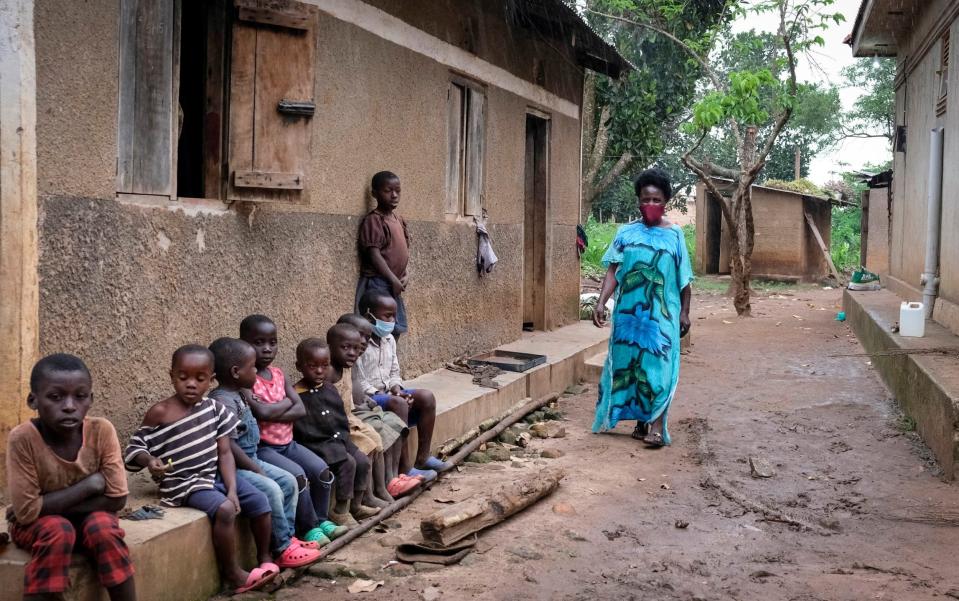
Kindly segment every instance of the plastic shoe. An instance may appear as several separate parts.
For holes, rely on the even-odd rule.
[[[320,550],[306,548],[300,545],[292,544],[283,551],[276,561],[276,565],[282,568],[296,568],[305,566],[315,562],[320,559],[321,555]]]
[[[306,541],[299,539],[295,537],[291,537],[291,544],[301,546],[308,549],[319,549],[320,545],[315,541]]]
[[[326,520],[321,523],[318,526],[330,540],[334,540],[345,534],[349,531],[349,527],[337,524],[329,520]]]
[[[302,540],[308,542],[315,542],[319,548],[326,545],[331,542],[320,527],[315,527],[310,530],[303,536]]]

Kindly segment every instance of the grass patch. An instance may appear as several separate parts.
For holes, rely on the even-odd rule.
[[[858,267],[860,261],[861,229],[861,209],[857,207],[833,207],[832,212],[831,229],[830,252],[833,262],[840,272],[850,273]]]
[[[616,223],[599,223],[591,216],[584,226],[588,240],[588,246],[581,257],[581,274],[586,277],[602,277],[606,271],[602,264],[602,258],[615,237],[620,224]]]

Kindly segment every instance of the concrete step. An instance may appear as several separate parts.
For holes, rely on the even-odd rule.
[[[894,351],[886,354],[871,356],[872,363],[906,414],[915,420],[917,431],[933,452],[942,469],[945,478],[951,480],[955,477],[956,463],[959,458],[959,370],[955,358],[959,351],[959,337],[935,321],[927,320],[922,338],[904,337],[892,331],[898,321],[901,298],[889,290],[854,292],[846,290],[844,294],[844,309],[849,323],[865,350],[870,353]],[[936,349],[935,354],[922,354],[923,349]],[[908,351],[921,351],[913,355]]]
[[[526,397],[537,398],[554,392],[562,393],[568,386],[579,383],[586,375],[585,360],[606,348],[609,329],[596,329],[590,322],[581,322],[550,332],[524,333],[521,339],[499,348],[506,350],[545,355],[546,363],[524,373],[506,372],[494,379],[501,387],[494,389],[474,385],[470,375],[440,369],[407,381],[409,388],[426,388],[433,391],[438,402],[433,441],[434,449],[448,440],[459,436],[481,422],[511,407]],[[138,598],[152,601],[201,601],[218,592],[221,585],[213,548],[210,523],[205,514],[193,509],[167,509],[164,519],[133,522],[121,520],[135,565]],[[23,572],[30,555],[11,544],[0,550],[0,590],[7,591],[1,598],[19,599],[22,595]],[[77,555],[71,571],[72,588],[65,597],[69,601],[106,601],[106,594],[98,585],[90,562]],[[157,503],[156,488],[143,472],[131,476],[129,506],[138,507],[145,503]],[[240,525],[241,547],[248,560],[252,560],[252,543],[245,525]]]
[[[601,377],[603,368],[608,354],[606,351],[598,353],[585,360],[584,377],[587,382],[598,383]]]

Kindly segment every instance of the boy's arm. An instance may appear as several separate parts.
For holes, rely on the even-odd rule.
[[[43,501],[40,515],[55,515],[84,514],[97,511],[119,512],[125,505],[127,496],[109,497],[103,494],[107,484],[101,473],[97,472],[69,487],[43,495]]]
[[[370,262],[382,278],[386,279],[390,284],[393,293],[398,295],[405,291],[405,284],[392,271],[387,264],[379,247],[367,247],[367,252]]]
[[[388,383],[388,387],[391,393],[395,395],[399,395],[403,389],[403,382],[402,382],[400,369],[398,361],[398,356],[395,350],[395,346],[394,344],[390,372],[390,378]]]
[[[93,500],[106,500],[103,494],[106,484],[105,478],[98,471],[76,483],[63,489],[41,495],[41,507],[39,516],[72,513],[78,513],[78,507],[88,501]]]
[[[262,468],[248,455],[240,448],[235,439],[229,438],[230,446],[236,469],[240,469],[262,474]]]
[[[222,435],[217,440],[218,462],[218,469],[222,480],[227,492],[226,496],[233,504],[237,515],[240,511],[240,504],[237,496],[236,483],[236,467],[233,454],[231,447],[231,440],[228,435]]]
[[[356,398],[360,395],[365,397],[380,392],[372,380],[369,373],[369,367],[364,359],[365,352],[356,363],[352,370],[354,401],[355,405],[361,402]]]
[[[307,412],[302,400],[288,379],[285,383],[285,390],[286,398],[292,402],[292,406],[286,411],[282,415],[278,421],[291,422],[306,416]]]

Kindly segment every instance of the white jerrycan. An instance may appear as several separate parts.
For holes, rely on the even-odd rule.
[[[925,317],[924,306],[922,302],[902,302],[900,310],[900,335],[911,337],[920,337],[924,336]]]

